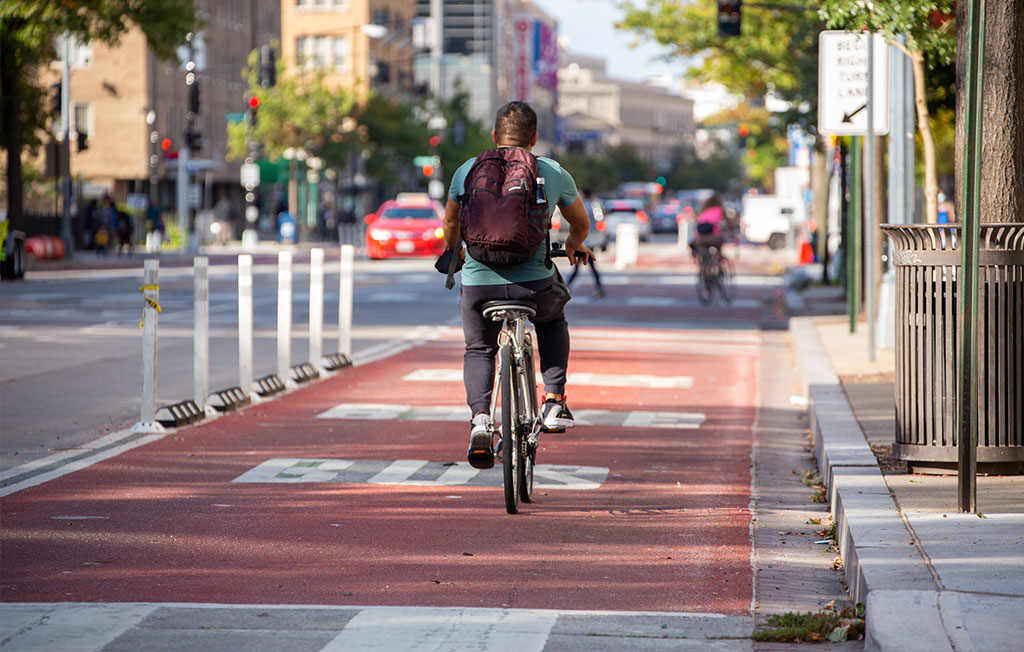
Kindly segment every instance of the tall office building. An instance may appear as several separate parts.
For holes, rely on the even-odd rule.
[[[557,93],[557,22],[529,0],[417,0],[417,17],[425,22],[428,45],[434,46],[417,58],[416,73],[418,81],[429,85],[435,95],[448,99],[461,90],[469,94],[471,116],[489,125],[498,107],[511,100],[527,100],[538,113],[540,137],[538,152],[545,153],[550,151],[558,142]]]

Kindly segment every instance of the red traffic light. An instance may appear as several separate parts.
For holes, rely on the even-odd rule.
[[[440,137],[435,135],[430,138],[429,142],[431,147],[438,147],[440,144]]]
[[[425,177],[429,178],[433,177],[434,171],[434,166],[429,164],[422,166],[422,172]]]
[[[169,151],[172,145],[172,139],[164,137],[161,142],[161,147],[162,151],[167,152]]]
[[[748,126],[744,124],[740,124],[738,128],[738,132],[741,137],[746,138],[750,134],[750,130]]]
[[[248,101],[248,105],[250,109],[256,109],[259,107],[260,101],[257,96],[251,96]]]

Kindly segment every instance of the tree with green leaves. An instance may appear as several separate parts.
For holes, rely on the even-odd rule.
[[[38,107],[44,91],[39,86],[38,70],[54,59],[54,39],[64,32],[83,42],[98,41],[113,45],[130,29],[138,28],[143,31],[153,52],[161,58],[171,58],[175,49],[196,26],[194,0],[61,0],[4,0],[0,5],[0,108],[2,115],[0,126],[0,143],[7,152],[8,215],[11,229],[23,229],[23,180],[22,157],[24,148],[38,145],[38,131],[45,124]]]
[[[914,74],[915,101],[918,129],[923,143],[925,170],[924,182],[926,221],[934,224],[937,220],[937,199],[938,189],[935,144],[927,102],[928,98],[926,68],[937,65],[947,65],[953,60],[956,50],[956,32],[953,18],[954,0],[902,0],[898,2],[865,3],[858,0],[822,0],[820,10],[821,17],[832,27],[850,30],[866,29],[881,34],[912,60]],[[900,35],[905,38],[905,43],[899,40]]]
[[[712,0],[700,0],[684,3],[677,0],[630,0],[624,3],[625,15],[617,27],[654,41],[669,49],[666,56],[693,63],[687,76],[702,82],[720,83],[730,91],[746,98],[750,107],[762,107],[766,93],[786,102],[790,108],[777,116],[756,108],[744,123],[757,132],[750,145],[746,159],[748,174],[752,180],[770,183],[772,165],[783,162],[785,154],[784,136],[787,124],[798,124],[811,131],[815,129],[817,113],[817,77],[818,35],[824,26],[816,11],[817,3],[812,0],[791,0],[774,7],[750,5],[743,8],[742,36],[724,39],[717,32],[717,3]],[[725,124],[721,115],[714,123]]]
[[[276,85],[268,87],[260,87],[260,63],[258,50],[253,50],[241,75],[247,82],[250,95],[258,99],[258,120],[251,128],[246,121],[228,124],[228,158],[237,160],[247,157],[249,141],[262,145],[264,157],[272,160],[289,159],[289,211],[295,214],[297,197],[297,165],[301,157],[318,157],[327,168],[345,167],[349,153],[369,138],[366,125],[360,125],[355,116],[356,98],[350,90],[327,85],[324,71],[306,69],[288,70],[279,58],[277,65]]]

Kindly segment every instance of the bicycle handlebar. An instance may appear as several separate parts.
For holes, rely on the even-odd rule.
[[[568,253],[564,248],[564,244],[555,242],[551,246],[550,256],[552,259],[557,258],[569,258]],[[593,256],[587,256],[587,263],[593,261]],[[577,256],[583,256],[579,252],[577,252]],[[575,264],[576,261],[571,261]]]

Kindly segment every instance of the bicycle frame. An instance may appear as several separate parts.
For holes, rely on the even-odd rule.
[[[521,314],[512,315],[505,313],[503,326],[498,338],[499,349],[506,344],[512,348],[512,366],[518,376],[512,409],[519,426],[527,426],[531,443],[535,443],[536,437],[535,424],[526,423],[528,414],[537,415],[538,410],[536,386],[532,381],[533,358],[532,349],[532,338],[527,326],[527,317]],[[500,423],[499,402],[492,399],[491,412],[492,423],[496,424]],[[495,374],[492,397],[498,396],[501,380],[501,370],[498,364]]]

